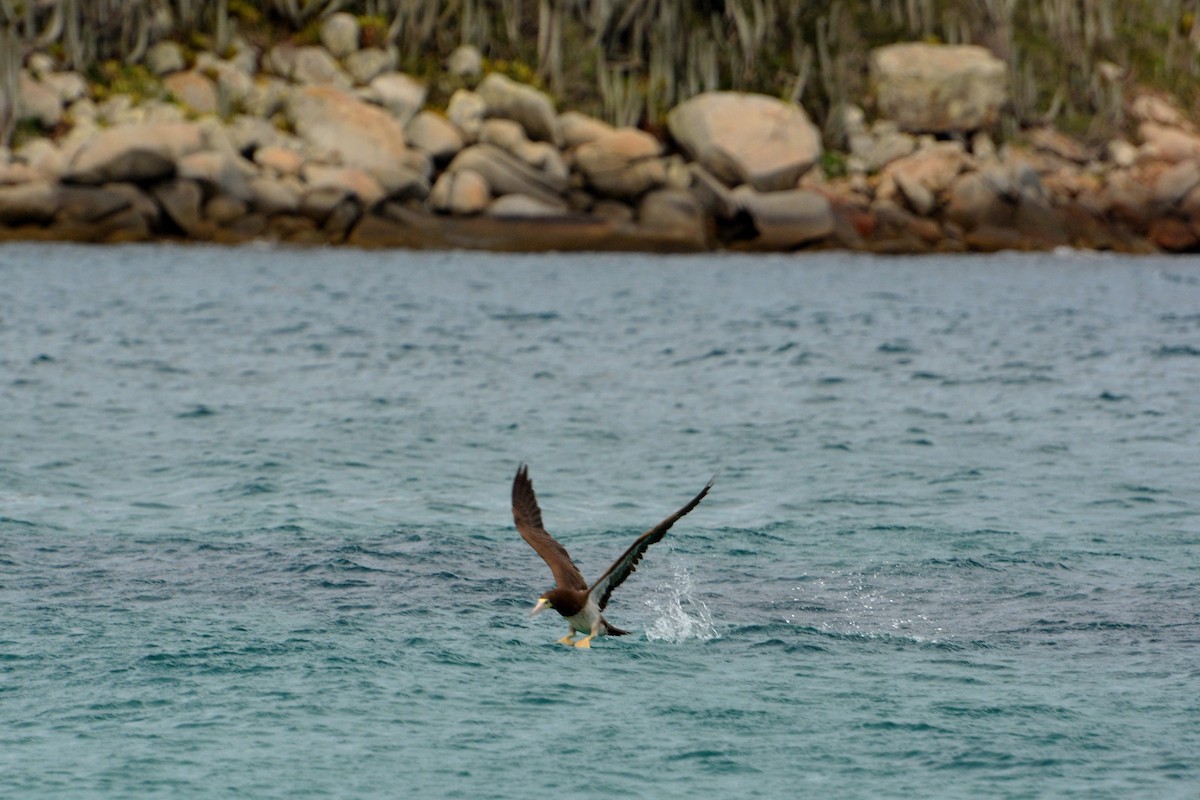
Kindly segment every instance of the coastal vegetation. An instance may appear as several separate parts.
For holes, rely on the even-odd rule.
[[[659,129],[666,111],[688,97],[713,89],[751,90],[801,103],[823,130],[828,144],[837,149],[843,135],[840,108],[868,100],[867,58],[871,48],[900,40],[981,44],[1003,59],[1010,72],[1010,98],[999,132],[1009,135],[1025,125],[1048,123],[1097,142],[1122,130],[1127,90],[1136,85],[1168,92],[1188,108],[1200,95],[1200,31],[1195,0],[823,0],[802,3],[791,0],[262,0],[0,0],[0,143],[13,134],[17,73],[26,55],[44,49],[99,85],[138,77],[135,68],[155,41],[174,40],[189,50],[225,53],[239,37],[261,47],[282,41],[313,41],[321,19],[339,10],[359,17],[365,45],[396,48],[400,69],[428,81],[430,103],[445,102],[457,86],[441,66],[455,48],[466,43],[479,48],[491,69],[546,89],[561,107],[590,113],[615,124]]]

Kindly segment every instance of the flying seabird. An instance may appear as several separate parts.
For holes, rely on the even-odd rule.
[[[527,466],[522,464],[515,475],[512,491],[513,514],[517,529],[523,538],[547,563],[555,579],[556,587],[541,595],[530,615],[535,615],[548,608],[552,608],[568,621],[571,630],[558,642],[588,649],[593,638],[599,635],[624,635],[629,633],[610,624],[602,614],[612,592],[632,573],[649,546],[661,540],[674,523],[695,508],[708,492],[716,479],[715,475],[695,497],[678,511],[641,535],[590,587],[564,547],[545,530]],[[586,634],[582,640],[574,640],[576,632]]]

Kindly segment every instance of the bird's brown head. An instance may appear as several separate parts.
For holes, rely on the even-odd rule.
[[[586,592],[580,592],[559,588],[555,588],[544,593],[531,611],[531,615],[535,615],[548,608],[557,611],[561,616],[566,617],[572,616],[582,609],[586,599]]]

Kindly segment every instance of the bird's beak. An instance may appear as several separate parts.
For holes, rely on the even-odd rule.
[[[538,614],[546,609],[550,607],[550,603],[544,598],[539,598],[537,603],[530,612],[531,617]]]

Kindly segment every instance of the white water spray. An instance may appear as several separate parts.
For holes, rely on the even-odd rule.
[[[709,611],[704,602],[694,595],[693,584],[687,569],[681,564],[672,560],[672,577],[659,585],[652,596],[644,602],[653,611],[654,619],[645,632],[647,639],[654,641],[682,642],[691,639],[706,641],[719,636]]]

